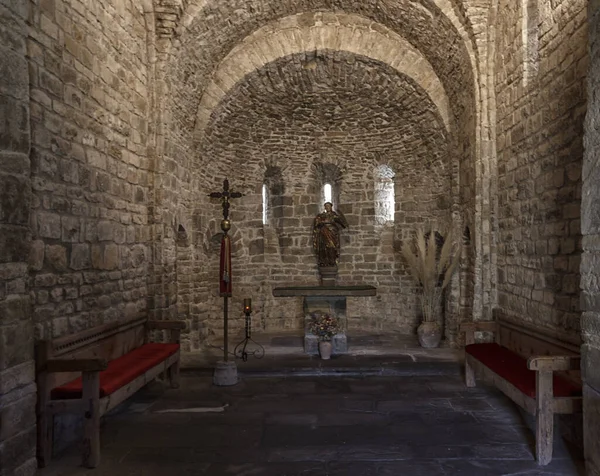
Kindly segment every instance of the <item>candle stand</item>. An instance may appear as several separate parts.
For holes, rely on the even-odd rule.
[[[241,358],[245,363],[248,359],[249,354],[250,355],[258,359],[264,358],[265,352],[264,347],[252,339],[251,334],[252,330],[251,311],[252,313],[251,304],[251,299],[248,298],[244,300],[245,328],[245,338],[238,344],[236,346],[234,350],[234,354],[236,358]]]

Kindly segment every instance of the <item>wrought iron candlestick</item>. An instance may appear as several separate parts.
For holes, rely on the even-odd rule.
[[[237,358],[241,358],[245,363],[247,360],[249,355],[251,355],[258,359],[264,357],[265,353],[264,347],[252,339],[251,334],[252,329],[251,328],[252,323],[251,318],[251,298],[246,298],[243,303],[244,309],[243,309],[245,316],[245,339],[236,346],[234,350],[234,354]],[[254,350],[248,352],[248,347],[250,344],[250,348],[254,347]]]

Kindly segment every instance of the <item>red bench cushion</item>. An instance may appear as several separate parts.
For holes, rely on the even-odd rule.
[[[164,360],[176,353],[179,349],[179,344],[148,343],[114,360],[110,361],[106,370],[100,372],[100,398],[104,397],[113,393]],[[54,388],[51,393],[51,399],[78,399],[82,397],[82,378],[80,377],[61,386]]]
[[[467,345],[465,349],[466,353],[472,356],[489,368],[498,375],[512,384],[522,392],[531,398],[535,398],[536,392],[536,372],[527,368],[527,360],[521,356],[510,350],[495,343],[483,343]],[[577,386],[574,382],[555,374],[553,383],[554,391],[554,396],[561,397],[580,396],[582,393],[581,387]]]

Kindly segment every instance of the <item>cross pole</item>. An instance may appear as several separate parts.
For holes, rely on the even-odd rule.
[[[240,198],[244,195],[242,193],[230,191],[229,181],[226,177],[223,182],[223,190],[219,192],[213,192],[209,194],[210,198],[218,199],[222,200],[223,216],[221,223],[221,228],[223,232],[221,243],[219,284],[220,294],[224,299],[224,361],[228,362],[228,299],[232,294],[231,271],[231,245],[228,233],[231,228],[231,223],[229,219],[230,199],[235,198]]]

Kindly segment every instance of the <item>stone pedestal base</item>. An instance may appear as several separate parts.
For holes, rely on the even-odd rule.
[[[347,342],[347,338],[345,333],[340,333],[333,336],[332,343],[333,348],[332,353],[334,355],[338,355],[347,353],[348,347]],[[304,338],[304,349],[306,354],[313,355],[319,355],[318,343],[319,343],[317,336],[310,334],[306,334]]]
[[[338,266],[333,266],[329,267],[318,267],[321,278],[321,286],[335,286],[337,276],[338,272]]]
[[[232,386],[238,384],[237,366],[234,361],[219,361],[216,366],[213,377],[213,384],[217,386]]]

